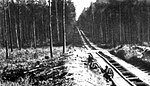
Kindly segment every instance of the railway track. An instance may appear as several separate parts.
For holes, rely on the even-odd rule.
[[[96,53],[108,63],[109,66],[110,64],[111,68],[112,68],[116,71],[117,71],[118,74],[123,78],[125,79],[123,80],[125,80],[129,83],[130,83],[131,86],[150,86],[141,80],[134,74],[129,71],[124,67],[110,57],[101,52]]]
[[[96,48],[91,45],[85,35],[81,29],[80,31],[81,35],[84,40],[89,48],[92,50],[98,50]],[[88,49],[88,48],[87,47],[87,49]]]
[[[132,73],[116,61],[112,58],[104,54],[104,53],[100,51],[95,53],[98,55],[98,58],[95,58],[93,54],[90,55],[93,55],[93,58],[97,59],[101,58],[106,64],[107,65],[112,68],[116,75],[117,73],[122,79],[123,80],[125,81],[128,86],[150,86],[144,82],[140,79],[134,74]],[[78,29],[78,30],[80,34],[80,36],[81,36],[85,43],[84,44],[86,45],[87,49],[96,50],[98,50],[93,46],[92,46],[83,32],[83,31]],[[114,79],[112,79],[113,85],[114,86],[121,86],[117,84],[119,83],[118,82],[116,78],[116,80]],[[98,61],[96,61],[99,63],[102,63]],[[125,83],[121,83],[123,84]],[[122,86],[124,85],[120,85]],[[126,86],[125,84],[124,86]]]

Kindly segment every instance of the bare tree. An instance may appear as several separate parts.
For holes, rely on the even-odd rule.
[[[57,34],[58,42],[60,42],[59,31],[59,26],[58,13],[57,2],[59,1],[55,0],[55,5],[56,15],[56,19],[57,27],[56,25],[57,29]]]
[[[11,22],[12,24],[11,19],[11,12],[10,3],[8,4],[8,8],[9,14],[8,12],[9,16],[9,19],[8,17],[9,21],[9,36],[10,42],[11,52],[13,52],[13,50],[12,43],[13,45],[12,36],[12,31]]]
[[[65,20],[65,14],[66,12],[65,11],[66,7],[65,9],[66,4],[65,6],[66,2],[66,0],[63,0],[63,53],[67,52],[66,51],[66,30],[65,23],[66,25]]]
[[[35,49],[37,44],[36,43],[36,27],[35,23],[36,19],[35,21],[35,15],[33,15],[33,33],[34,37],[33,35],[34,39],[34,47]]]
[[[7,2],[5,3],[4,0],[3,1],[3,14],[4,12],[3,17],[3,29],[5,29],[5,34],[4,35],[5,37],[4,42],[5,40],[4,44],[5,42],[6,54],[6,59],[8,59],[8,34],[7,30],[8,30],[7,20],[7,16],[5,4],[7,6]]]
[[[52,16],[51,9],[51,0],[49,0],[49,24],[50,36],[50,55],[52,59],[53,57],[53,51],[52,53],[53,47],[53,40],[52,37],[53,39],[52,34],[52,29],[51,22],[52,24],[51,19],[51,14]]]
[[[122,42],[122,33],[121,35],[122,31],[122,23],[121,14],[122,16],[121,11],[121,4],[120,2],[119,9],[119,20],[120,24],[119,22],[120,30],[119,28],[120,32],[120,42]]]

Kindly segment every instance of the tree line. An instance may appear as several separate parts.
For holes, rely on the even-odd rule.
[[[49,5],[45,0],[38,0],[40,1],[34,0],[16,0],[16,2],[14,2],[14,0],[9,1],[7,0],[2,0],[0,4],[0,19],[1,17],[0,24],[0,44],[3,46],[7,46],[13,49],[13,47],[18,47],[19,49],[29,47],[35,47],[40,46],[49,45],[50,33],[51,32],[52,32],[53,42],[54,45],[62,45],[63,43],[63,0],[52,0],[51,4],[51,8]],[[72,31],[74,27],[75,21],[75,8],[73,2],[70,0],[69,0],[65,2],[65,20],[66,32],[68,31]],[[71,41],[70,40],[71,34],[69,34],[70,36],[67,36],[67,42]],[[51,22],[52,31],[50,31],[49,27]],[[50,12],[50,7],[51,9],[51,15]],[[50,19],[51,17],[51,21]]]
[[[96,2],[91,4],[89,8],[85,8],[80,16],[78,20],[78,26],[84,30],[87,35],[88,36],[92,39],[90,40],[96,41],[100,43],[108,44],[112,45],[125,44],[140,44],[143,42],[149,42],[150,40],[150,3],[145,0],[108,0],[108,2],[106,3],[98,3]]]

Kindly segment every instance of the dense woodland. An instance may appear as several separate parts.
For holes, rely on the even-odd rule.
[[[97,41],[97,42],[111,45],[124,44],[133,44],[137,43],[141,44],[143,42],[149,42],[150,40],[150,2],[149,2],[146,0],[107,0],[110,2],[105,3],[101,3],[95,2],[97,3],[91,3],[91,5],[89,8],[85,8],[79,18],[78,22],[78,26],[84,30],[88,37],[89,36],[93,41]]]
[[[50,0],[52,1],[50,5],[46,0],[15,0],[18,2],[14,2],[14,0],[4,0],[2,1],[0,3],[0,31],[1,35],[0,36],[0,42],[1,46],[4,46],[9,45],[9,47],[18,47],[19,49],[27,47],[34,47],[46,45],[49,45],[50,33],[50,23],[52,28],[53,44],[62,45],[63,36],[63,0]],[[68,1],[66,1],[65,8],[65,18],[66,32],[71,34],[67,34],[67,42],[71,41],[69,37],[71,37],[73,33],[72,32],[74,31],[75,19],[75,8],[73,2],[70,0]],[[51,6],[51,11],[50,9]],[[50,17],[51,15],[51,19]]]

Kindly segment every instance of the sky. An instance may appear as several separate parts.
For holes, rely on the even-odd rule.
[[[72,3],[73,1],[76,8],[76,21],[82,12],[84,8],[85,7],[89,7],[91,3],[91,2],[95,2],[97,0],[72,0]]]
[[[76,19],[78,19],[78,18],[82,12],[84,8],[85,7],[89,7],[91,3],[91,2],[95,2],[97,0],[72,0],[70,1],[74,2],[74,4],[76,8]],[[13,0],[15,1],[17,0]],[[47,1],[49,0],[45,0]],[[0,0],[1,1],[3,0]]]

